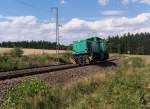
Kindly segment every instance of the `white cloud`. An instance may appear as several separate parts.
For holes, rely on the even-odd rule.
[[[60,0],[60,4],[66,4],[68,2],[65,0]]]
[[[127,5],[129,2],[129,0],[123,0],[121,1],[123,5]]]
[[[122,4],[126,5],[130,3],[128,2],[137,3],[141,3],[139,4],[143,3],[141,4],[146,4],[150,5],[150,0],[122,0],[122,2],[121,0]]]
[[[53,38],[52,36],[54,33],[54,28],[55,30],[54,26],[55,27],[53,23],[43,24],[45,23],[38,23],[37,18],[33,16],[22,16],[18,17],[6,17],[6,18],[5,22],[4,20],[0,22],[0,37],[1,41],[8,41],[8,40],[12,41],[29,40],[48,40],[53,41],[54,37]],[[51,35],[51,38],[50,36]]]
[[[149,4],[150,6],[150,0],[137,0],[141,3]]]
[[[127,5],[131,2],[132,3],[141,3],[139,4],[143,3],[141,4],[146,4],[150,5],[150,0],[121,0],[121,2],[123,5]],[[111,1],[109,0],[98,0],[98,3],[101,5],[106,5]],[[62,0],[62,1],[63,1],[64,0]]]
[[[74,18],[71,20],[63,24],[62,28],[60,28],[61,43],[62,42],[67,43],[71,43],[73,39],[74,40],[80,39],[88,37],[88,33],[89,34],[93,32],[96,32],[102,36],[102,37],[106,37],[109,35],[124,34],[122,33],[130,32],[134,33],[139,32],[150,32],[150,13],[142,13],[132,18],[118,16],[116,17],[106,18],[93,21],[89,21],[80,19],[78,18]],[[5,17],[5,20],[0,21],[0,37],[1,41],[12,41],[31,40],[40,40],[55,41],[55,24],[50,22],[45,23],[43,22],[38,22],[37,18],[33,16],[21,16],[19,17]]]
[[[101,37],[107,37],[109,35],[123,34],[129,32],[133,33],[138,32],[149,32],[150,30],[150,13],[142,13],[132,18],[124,17],[116,17],[104,19],[93,21],[89,21],[83,20],[76,18],[72,19],[72,20],[65,24],[64,25],[62,29],[61,28],[61,32],[63,35],[65,40],[70,40],[68,41],[81,38],[80,39],[87,37],[88,34],[92,32],[96,32],[101,35],[103,36]]]
[[[98,3],[102,5],[107,5],[105,4],[109,3],[109,0],[98,0]]]
[[[133,3],[146,4],[150,5],[150,0],[120,0],[120,2],[124,5],[128,5],[129,3]],[[112,0],[98,0],[98,3],[101,5],[106,5]]]
[[[105,10],[101,12],[101,14],[111,16],[113,16],[120,15],[124,12],[120,10]]]

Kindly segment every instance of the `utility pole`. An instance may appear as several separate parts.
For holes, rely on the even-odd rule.
[[[58,7],[52,7],[51,10],[54,11],[55,10],[56,16],[55,20],[56,18],[56,61],[58,65],[59,63],[59,18]]]

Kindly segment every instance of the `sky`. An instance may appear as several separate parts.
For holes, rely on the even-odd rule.
[[[0,0],[0,41],[9,41],[36,40],[55,41],[55,15],[54,11],[50,11],[52,7],[59,7],[59,14],[60,34],[60,42],[66,44],[70,44],[73,40],[77,40],[84,39],[91,36],[91,35],[96,34],[103,38],[107,38],[109,36],[117,35],[121,35],[129,32],[131,33],[150,32],[150,0]]]

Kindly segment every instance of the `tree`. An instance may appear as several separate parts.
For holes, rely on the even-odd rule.
[[[109,46],[108,48],[110,52],[115,53],[123,53],[127,54],[125,53],[136,54],[141,54],[145,55],[143,54],[147,55],[150,54],[150,33],[138,33],[134,34],[128,33],[121,36],[117,36],[119,35],[113,36],[108,38],[109,42]]]

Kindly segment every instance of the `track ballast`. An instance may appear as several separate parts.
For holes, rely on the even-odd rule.
[[[45,73],[56,71],[58,71],[62,70],[75,68],[79,67],[83,67],[75,64],[67,64],[65,65],[61,65],[49,66],[37,68],[33,68],[18,70],[4,72],[0,72],[0,80],[4,80],[9,79],[21,77],[35,75]],[[110,59],[112,60],[107,60],[106,62],[111,61],[117,60],[115,59]],[[83,65],[86,66],[91,64],[85,64],[87,65]],[[104,61],[103,62],[99,62],[102,63],[106,61]]]
[[[50,66],[38,68],[23,69],[21,70],[10,71],[4,72],[0,72],[0,80],[4,80],[9,79],[20,77],[34,75],[44,73],[55,71],[66,70],[64,69],[69,69],[77,67],[79,67],[79,65],[69,64],[65,65],[62,65]]]

